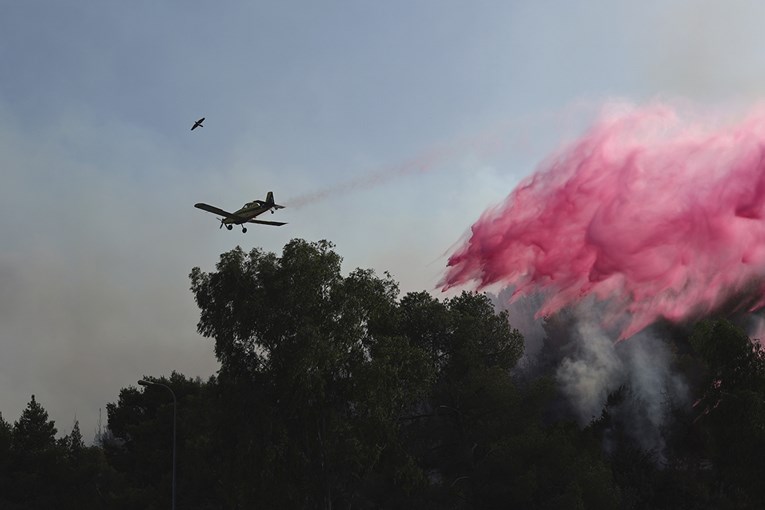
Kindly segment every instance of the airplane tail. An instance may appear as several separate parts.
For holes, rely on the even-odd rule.
[[[275,205],[273,193],[274,192],[270,191],[267,194],[266,201],[266,205],[267,205],[275,209],[280,209],[285,207],[280,205],[276,204]]]

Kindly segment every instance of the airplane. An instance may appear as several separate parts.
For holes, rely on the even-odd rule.
[[[192,131],[198,127],[204,127],[202,124],[202,123],[205,119],[205,117],[203,117],[201,118],[195,122],[191,129]]]
[[[233,225],[242,225],[242,232],[246,234],[247,230],[243,225],[245,223],[251,223],[278,226],[287,224],[283,222],[268,221],[253,219],[257,216],[270,210],[273,215],[274,211],[285,207],[274,203],[273,192],[269,191],[265,201],[257,200],[247,203],[240,209],[232,213],[228,212],[216,207],[203,203],[197,203],[193,207],[215,214],[222,216],[219,228],[221,228],[225,225],[228,230],[232,230]]]

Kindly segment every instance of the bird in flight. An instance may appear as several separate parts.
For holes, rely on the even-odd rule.
[[[205,119],[205,117],[202,117],[194,123],[194,124],[191,128],[192,131],[198,127],[204,127],[203,124],[202,124]]]

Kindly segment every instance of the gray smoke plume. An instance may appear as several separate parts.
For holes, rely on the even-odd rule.
[[[521,369],[529,376],[533,376],[535,371],[554,375],[569,417],[573,418],[583,427],[600,417],[610,395],[621,391],[621,398],[608,409],[612,427],[617,427],[640,447],[655,452],[661,459],[665,444],[664,433],[673,408],[690,405],[688,385],[682,376],[673,370],[671,351],[660,327],[650,327],[626,340],[617,342],[619,327],[609,328],[603,326],[602,311],[609,305],[588,300],[545,319],[535,319],[534,315],[542,302],[541,296],[509,302],[512,289],[504,289],[494,300],[499,309],[507,309],[512,327],[518,328],[526,338],[526,364]]]
[[[661,457],[665,444],[664,433],[672,411],[676,406],[689,404],[688,385],[682,376],[672,370],[672,358],[666,342],[658,336],[656,329],[649,328],[622,342],[615,343],[616,335],[610,335],[596,322],[583,318],[577,325],[573,340],[578,347],[573,353],[562,360],[556,372],[556,378],[562,391],[573,405],[580,425],[585,425],[598,417],[605,405],[610,394],[620,389],[626,389],[623,399],[608,410],[615,425],[620,427],[628,437],[643,448],[655,452]]]

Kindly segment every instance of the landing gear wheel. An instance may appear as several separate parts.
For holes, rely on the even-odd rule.
[[[243,227],[242,228],[242,233],[246,233],[247,232],[247,228]]]
[[[230,225],[226,225],[226,227],[228,230],[232,230],[233,226],[229,224]]]

